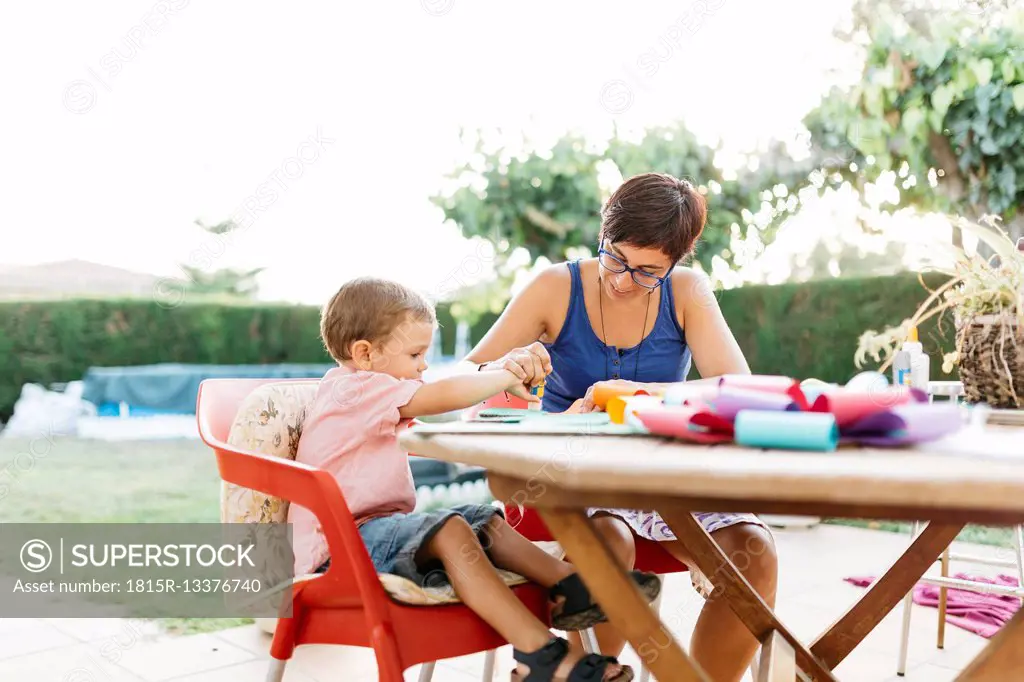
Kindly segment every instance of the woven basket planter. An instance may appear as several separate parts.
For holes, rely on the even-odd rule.
[[[981,315],[958,321],[959,330],[964,330],[964,325],[968,325],[965,332],[959,363],[960,378],[964,385],[965,397],[968,403],[987,403],[994,408],[1015,409],[1024,409],[1024,331],[1012,315]]]

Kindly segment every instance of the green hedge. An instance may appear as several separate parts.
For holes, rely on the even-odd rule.
[[[859,371],[853,362],[859,336],[867,329],[881,330],[909,318],[930,293],[922,287],[917,274],[908,273],[889,277],[826,280],[797,284],[749,287],[722,292],[719,303],[754,373],[786,375],[801,379],[811,377],[843,383]],[[931,361],[931,379],[937,380],[954,378],[941,373],[941,355],[954,349],[954,331],[951,316],[943,316],[941,330],[936,317],[921,326],[919,336]],[[947,280],[942,276],[928,275],[924,283],[932,290]],[[875,368],[867,364],[863,369]]]
[[[81,379],[89,366],[124,366],[171,362],[213,364],[238,364],[330,362],[318,337],[319,314],[316,308],[299,306],[237,306],[218,304],[186,304],[169,309],[155,302],[140,300],[70,300],[40,302],[0,303],[0,417],[6,419],[11,414],[22,384],[29,382],[46,384]]]
[[[76,300],[0,303],[0,418],[8,419],[22,384],[30,382],[46,384],[81,379],[89,366],[122,366],[170,362],[216,364],[310,363],[329,362],[318,337],[319,310],[314,306],[190,304],[167,308],[155,302],[139,300]],[[867,328],[879,329],[907,318],[927,294],[913,274],[885,278],[832,280],[790,285],[745,287],[720,293],[721,308],[755,372],[844,382],[857,371],[852,363],[858,336]],[[931,323],[920,332],[932,362],[932,377],[938,377],[941,352],[953,348],[951,323],[941,335]],[[456,324],[445,306],[438,311],[444,354],[454,353]],[[485,316],[471,331],[471,341],[479,341],[497,316]]]

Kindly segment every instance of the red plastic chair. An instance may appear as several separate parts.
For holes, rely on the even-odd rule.
[[[660,575],[679,572],[689,572],[688,566],[679,561],[670,554],[657,542],[634,535],[635,555],[634,569],[655,573]],[[534,541],[550,541],[555,539],[536,510],[528,507],[505,503],[505,513],[508,524],[529,540]],[[597,652],[596,640],[592,631],[581,633],[586,650]],[[644,682],[649,679],[650,672],[644,664],[641,669],[639,681]],[[655,612],[659,612],[661,604],[660,592],[654,603]]]
[[[634,535],[636,547],[636,569],[661,574],[689,571],[688,567],[676,559],[656,542]],[[517,507],[506,505],[506,517],[511,525],[515,526],[519,532],[532,541],[550,541],[554,539],[535,510],[526,509],[521,515]],[[499,393],[467,411],[467,418],[486,408],[504,407],[524,409],[529,405],[526,401],[510,394]]]
[[[636,569],[661,574],[689,571],[688,567],[673,557],[656,542],[634,535],[636,547]],[[511,525],[515,526],[519,532],[532,541],[550,541],[554,539],[535,510],[526,509],[522,515],[517,507],[506,505],[506,517]],[[500,407],[525,409],[529,404],[523,399],[506,393],[499,393],[467,411],[466,418],[470,418],[482,409]],[[519,520],[519,526],[514,522]]]
[[[663,574],[689,571],[688,566],[679,561],[663,548],[660,543],[634,535],[634,539],[636,551],[635,568],[642,571]],[[555,540],[536,510],[506,503],[505,508],[508,524],[532,541],[550,541]]]
[[[636,559],[633,563],[634,568],[664,576],[665,573],[679,573],[689,571],[689,566],[667,552],[660,544],[633,534],[633,542],[636,549]],[[520,532],[523,537],[534,542],[542,542],[556,540],[536,509],[505,503],[505,517],[510,525]],[[592,630],[582,634],[585,648],[590,651],[597,651],[597,642]],[[650,672],[645,664],[640,670],[639,682],[646,682],[650,677]],[[662,610],[662,595],[658,594],[653,604],[655,613]],[[570,562],[573,557],[566,557]]]
[[[640,537],[634,533],[635,558],[634,569],[661,575],[672,573],[690,572],[688,566],[678,560],[662,547],[660,543]],[[529,540],[538,542],[555,540],[538,513],[533,509],[505,502],[505,513],[508,524]],[[529,404],[524,400],[508,394],[498,394],[468,411],[467,419],[483,409],[497,407],[526,408]],[[584,646],[589,652],[598,652],[592,629],[581,633]],[[646,665],[642,665],[639,682],[648,682],[651,673]],[[757,655],[750,667],[752,679],[757,679]],[[656,612],[660,612],[662,596],[660,592],[653,605]]]
[[[502,392],[470,408],[466,409],[463,413],[463,419],[471,419],[483,409],[494,408],[505,408],[524,409],[528,408],[529,404],[526,400],[506,392]]]
[[[310,509],[322,525],[333,561],[325,574],[292,585],[293,612],[290,618],[279,618],[270,652],[272,659],[267,682],[281,682],[287,661],[297,646],[308,644],[339,644],[374,648],[381,681],[402,682],[404,669],[426,662],[420,680],[429,680],[433,661],[496,649],[507,642],[465,605],[409,606],[391,600],[381,585],[337,482],[329,472],[285,459],[237,449],[225,443],[239,406],[254,388],[274,380],[258,379],[214,379],[201,382],[197,407],[199,433],[203,441],[215,451],[222,480],[286,499]],[[546,593],[537,585],[526,584],[513,588],[519,599],[544,623],[550,622]]]

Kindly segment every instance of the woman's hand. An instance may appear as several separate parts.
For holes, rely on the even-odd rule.
[[[534,342],[527,346],[514,349],[499,359],[481,365],[478,371],[506,370],[510,371],[520,380],[523,385],[531,387],[540,383],[552,370],[550,355],[545,347],[539,342]]]
[[[574,401],[564,412],[564,414],[576,414],[582,412],[582,405],[585,400],[581,398]]]
[[[508,382],[504,390],[508,393],[524,400],[528,403],[542,403],[541,399],[537,396],[531,393],[531,388],[528,384],[523,382],[519,377],[510,371],[502,369],[503,373],[508,375]],[[480,370],[483,372],[488,370]]]
[[[597,382],[589,388],[583,398],[577,401],[570,407],[570,411],[576,411],[584,413],[603,411],[604,407],[594,404],[594,394],[596,389],[601,388],[608,388],[620,391],[636,391],[645,389],[645,384],[624,380],[609,380]],[[578,410],[573,408],[577,408],[578,403]]]

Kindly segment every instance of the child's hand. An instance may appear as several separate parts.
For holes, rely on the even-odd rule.
[[[552,370],[550,355],[541,342],[534,342],[528,346],[511,350],[501,358],[492,362],[484,363],[481,367],[484,371],[493,370],[508,369],[525,383],[535,385],[544,379]]]
[[[508,374],[509,382],[506,391],[515,396],[524,399],[529,403],[540,403],[541,399],[530,392],[531,387],[512,372],[508,370],[503,370]]]

